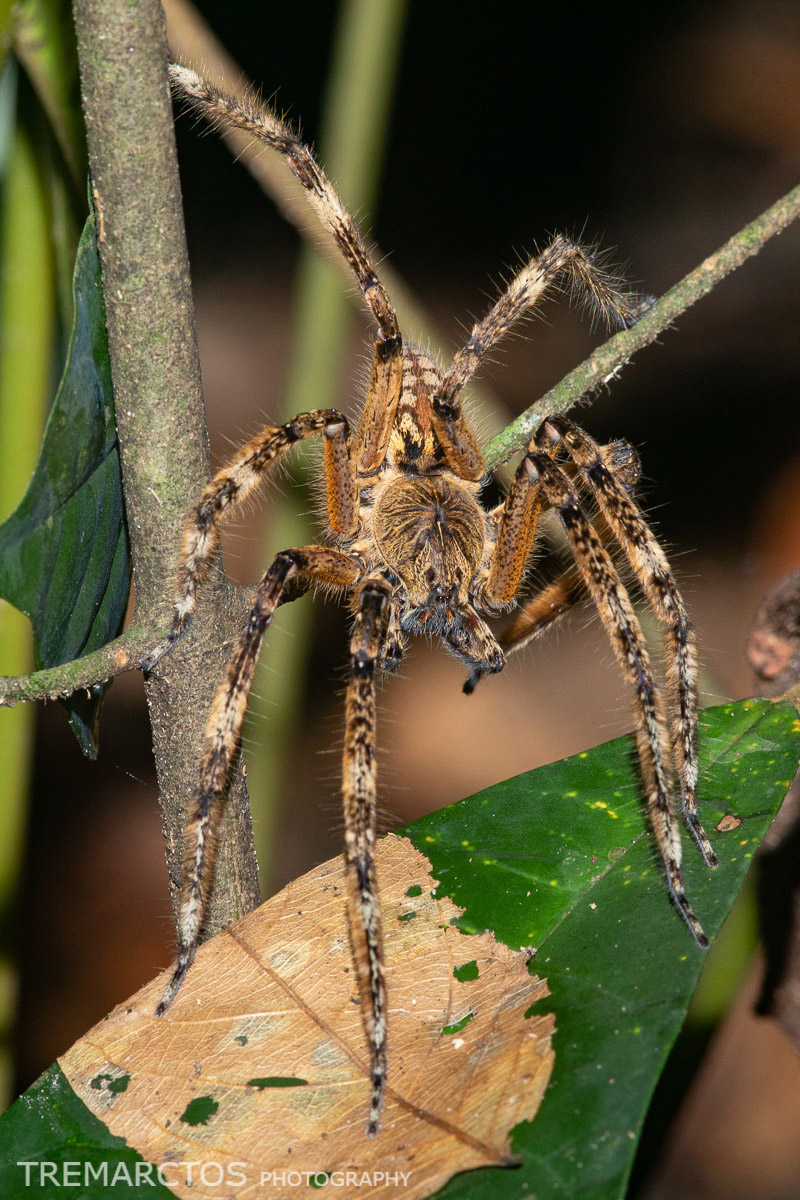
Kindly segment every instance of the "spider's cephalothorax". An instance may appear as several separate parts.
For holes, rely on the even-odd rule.
[[[375,732],[376,674],[397,668],[406,634],[434,635],[471,670],[464,691],[471,692],[481,677],[502,670],[506,655],[525,646],[588,594],[608,633],[620,668],[631,685],[638,755],[654,834],[672,900],[701,947],[709,943],[686,897],[681,868],[681,839],[672,791],[672,774],[677,771],[685,820],[710,867],[717,863],[697,814],[697,670],[694,634],[665,556],[632,497],[639,461],[624,441],[601,447],[564,416],[546,421],[529,445],[503,502],[487,513],[478,500],[485,463],[461,408],[460,393],[493,347],[553,283],[565,277],[600,314],[623,325],[637,318],[640,307],[581,245],[559,236],[519,272],[443,373],[425,352],[403,342],[393,306],[371,265],[357,228],[307,147],[266,107],[230,98],[185,67],[171,67],[173,86],[214,123],[243,129],[282,154],[349,265],[378,328],[372,372],[356,432],[338,409],[307,412],[280,426],[263,428],[211,481],[185,525],[172,631],[144,664],[150,667],[185,631],[195,611],[199,588],[216,554],[220,520],[258,486],[267,471],[299,441],[319,433],[324,439],[327,513],[333,545],[312,545],[279,553],[256,588],[250,615],[209,715],[198,788],[188,815],[177,965],[158,1012],[168,1009],[195,955],[211,885],[216,832],[262,638],[290,580],[293,594],[319,586],[351,596],[353,614],[342,783],[351,939],[371,1061],[371,1098],[367,1130],[377,1134],[386,1086],[387,1012],[379,898],[373,863],[376,805]],[[519,595],[543,510],[558,513],[576,563],[542,591],[528,598],[497,640],[484,620],[513,607]],[[634,575],[665,629],[666,702],[657,686],[638,619],[606,546],[621,546]],[[585,495],[598,512],[592,522],[586,515]]]

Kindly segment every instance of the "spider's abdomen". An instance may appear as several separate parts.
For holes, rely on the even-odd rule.
[[[373,532],[381,553],[389,565],[403,579],[411,605],[449,605],[467,603],[469,584],[481,559],[484,540],[484,514],[471,492],[454,480],[443,476],[399,478],[385,488],[379,498],[373,520]]]

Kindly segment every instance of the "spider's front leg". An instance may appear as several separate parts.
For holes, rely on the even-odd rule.
[[[489,612],[507,607],[518,593],[534,542],[539,517],[546,505],[539,486],[532,481],[524,459],[519,466],[506,500],[493,515],[498,518],[496,539],[484,568],[484,576],[479,586],[479,597]],[[517,652],[550,629],[568,612],[587,596],[587,589],[580,570],[574,566],[567,569],[551,583],[527,599],[497,640],[505,653]],[[603,463],[613,470],[621,487],[628,491],[633,488],[640,474],[639,457],[630,445],[622,440],[595,448]],[[557,445],[547,438],[540,447],[534,440],[528,450],[542,449],[554,456]],[[480,680],[482,672],[474,671],[463,687],[469,695]],[[595,528],[606,542],[612,533],[603,519]]]
[[[212,706],[206,729],[197,791],[190,807],[186,827],[178,935],[178,955],[174,972],[156,1011],[160,1017],[170,1006],[193,961],[199,941],[213,878],[215,844],[231,767],[238,751],[240,733],[254,673],[264,636],[288,582],[298,576],[303,583],[318,583],[340,588],[351,588],[363,571],[359,560],[319,545],[280,552],[258,585],[247,622]]]
[[[374,1137],[379,1129],[386,1079],[386,993],[379,897],[374,865],[374,849],[376,834],[376,761],[375,756],[376,694],[375,675],[384,652],[389,619],[391,588],[382,577],[371,576],[363,583],[358,593],[356,618],[350,644],[351,666],[347,694],[342,793],[345,827],[345,851],[350,907],[350,929],[364,1023],[370,1045],[372,1089],[367,1134]]]

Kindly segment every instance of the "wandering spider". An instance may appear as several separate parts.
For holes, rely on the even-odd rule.
[[[326,503],[332,545],[312,545],[279,552],[257,587],[250,614],[209,715],[198,785],[187,823],[177,965],[157,1011],[161,1016],[171,1004],[196,954],[213,875],[215,837],[262,639],[278,605],[291,594],[317,587],[348,596],[354,619],[350,650],[342,785],[351,941],[371,1059],[371,1096],[367,1133],[378,1133],[387,1067],[387,1007],[378,887],[373,864],[376,818],[376,675],[398,669],[407,633],[434,635],[471,670],[464,691],[471,692],[483,675],[502,671],[507,655],[537,638],[588,592],[609,635],[620,668],[631,686],[638,755],[650,818],[672,901],[701,947],[709,943],[684,891],[679,824],[672,795],[673,767],[679,778],[684,818],[710,867],[717,861],[697,815],[697,676],[695,638],[666,558],[632,497],[639,461],[624,441],[601,446],[563,416],[546,421],[528,447],[504,500],[488,513],[478,504],[485,464],[461,407],[460,394],[492,348],[562,276],[604,317],[623,325],[635,320],[642,306],[579,244],[560,236],[520,270],[444,373],[426,352],[403,341],[392,304],[371,264],[355,223],[309,150],[266,106],[228,97],[187,67],[170,67],[174,88],[216,126],[240,128],[283,155],[353,273],[378,330],[371,376],[357,432],[336,408],[308,412],[256,434],[213,478],[185,525],[172,630],[148,660],[149,667],[185,632],[195,612],[200,586],[218,549],[220,520],[258,487],[267,471],[298,442],[319,433],[324,438]],[[541,513],[551,508],[559,515],[576,563],[542,591],[525,600],[511,624],[496,638],[485,621],[514,607],[526,574]],[[618,543],[665,631],[666,704],[655,681],[640,624],[605,545]],[[599,512],[593,524],[586,514],[580,493],[587,493]]]

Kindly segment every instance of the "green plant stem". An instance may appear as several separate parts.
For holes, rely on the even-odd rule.
[[[341,6],[323,112],[320,156],[340,187],[350,210],[366,215],[372,209],[380,177],[384,144],[407,0],[388,0],[378,5],[369,0],[345,0]],[[283,606],[273,624],[255,684],[247,740],[253,746],[248,756],[249,783],[256,808],[257,849],[263,890],[270,890],[270,855],[274,842],[279,801],[286,775],[292,734],[297,725],[310,649],[311,605],[304,603]],[[291,368],[282,414],[285,420],[306,409],[340,404],[340,378],[352,327],[352,307],[337,270],[310,247],[302,247],[295,298]],[[274,512],[263,551],[266,562],[281,548],[316,541],[313,522],[297,514],[297,496],[291,495]],[[302,479],[303,472],[296,458],[293,477]]]
[[[611,380],[638,350],[654,341],[687,309],[712,290],[723,278],[761,250],[770,239],[783,231],[800,213],[800,185],[740,231],[657,301],[636,324],[612,337],[543,397],[525,411],[488,445],[485,456],[487,467],[493,469],[527,444],[544,419],[567,410],[579,400]]]
[[[69,5],[62,0],[45,3],[40,0],[18,0],[14,7],[13,48],[30,79],[46,113],[70,176],[72,185],[78,195],[84,193],[87,164],[85,135],[76,101],[78,73]]]
[[[0,260],[3,264],[0,288],[0,398],[0,460],[4,465],[0,480],[0,520],[4,520],[21,498],[34,467],[50,390],[50,370],[53,346],[55,297],[53,263],[49,248],[49,211],[46,193],[28,134],[18,123],[14,131],[6,171],[0,230]],[[0,777],[3,781],[3,802],[0,806],[0,910],[5,920],[14,901],[23,856],[30,787],[30,773],[36,714],[34,708],[26,707],[4,714],[0,726]],[[33,658],[31,627],[27,618],[0,599],[0,669],[10,674],[30,671]],[[14,1015],[15,971],[3,948],[0,957],[0,1108],[4,1108],[11,1094],[10,1061],[6,1038]]]

